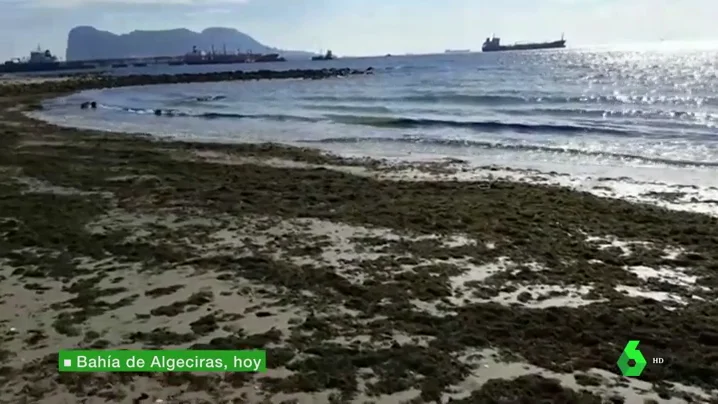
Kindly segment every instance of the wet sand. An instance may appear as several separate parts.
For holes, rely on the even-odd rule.
[[[245,403],[401,402],[571,403],[718,402],[718,305],[718,218],[605,198],[557,187],[470,177],[458,162],[402,166],[364,159],[344,159],[310,150],[271,145],[224,145],[160,142],[144,136],[61,128],[27,118],[24,111],[38,108],[41,98],[72,90],[72,82],[47,83],[44,92],[36,82],[26,96],[16,83],[11,96],[0,99],[0,343],[0,403]],[[264,374],[59,374],[56,351],[76,347],[101,349],[124,348],[267,349],[269,371]],[[620,378],[615,362],[629,339],[637,339],[649,365],[639,378]],[[649,364],[657,356],[665,360],[661,365]]]

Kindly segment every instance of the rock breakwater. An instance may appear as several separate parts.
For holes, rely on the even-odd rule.
[[[27,83],[19,81],[3,85],[0,89],[0,96],[18,96],[70,92],[101,88],[107,88],[161,84],[170,84],[204,82],[280,79],[323,79],[344,76],[373,74],[373,67],[363,70],[344,68],[306,69],[242,71],[218,72],[191,74],[134,75],[126,76],[65,76],[66,80]]]

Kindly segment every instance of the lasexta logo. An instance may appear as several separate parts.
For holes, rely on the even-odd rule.
[[[641,375],[647,363],[641,351],[637,349],[640,341],[636,340],[632,340],[627,343],[617,363],[617,364],[622,373],[623,376],[632,377],[636,377]],[[635,363],[630,363],[631,359]]]

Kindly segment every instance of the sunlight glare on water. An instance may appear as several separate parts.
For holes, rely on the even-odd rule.
[[[361,69],[374,67],[376,74],[324,80],[299,80],[163,85],[90,91],[51,101],[43,117],[57,123],[100,129],[150,133],[174,138],[227,142],[282,142],[323,148],[338,153],[398,158],[411,156],[454,157],[466,159],[477,165],[494,164],[596,177],[611,175],[642,181],[664,181],[707,187],[717,186],[718,146],[718,81],[717,75],[718,46],[702,44],[687,48],[668,41],[639,49],[608,47],[555,51],[452,54],[382,58],[339,59],[318,65],[314,62],[291,62],[261,66],[267,69],[346,67]],[[79,103],[95,99],[102,107],[95,111],[79,110]],[[212,69],[257,70],[255,65],[211,66]],[[209,71],[207,66],[185,67],[175,72]],[[173,116],[154,116],[154,108],[172,112]]]

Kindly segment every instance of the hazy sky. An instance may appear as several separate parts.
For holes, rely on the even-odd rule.
[[[0,60],[24,56],[39,44],[64,57],[68,30],[77,25],[90,25],[117,33],[124,33],[137,29],[164,29],[182,27],[198,30],[211,26],[233,27],[251,35],[264,44],[289,49],[316,51],[329,48],[342,55],[430,52],[466,48],[479,49],[484,38],[494,32],[506,42],[534,39],[552,39],[565,32],[570,46],[656,41],[662,38],[680,40],[718,40],[718,0],[498,0],[493,2],[480,0],[0,0]]]

